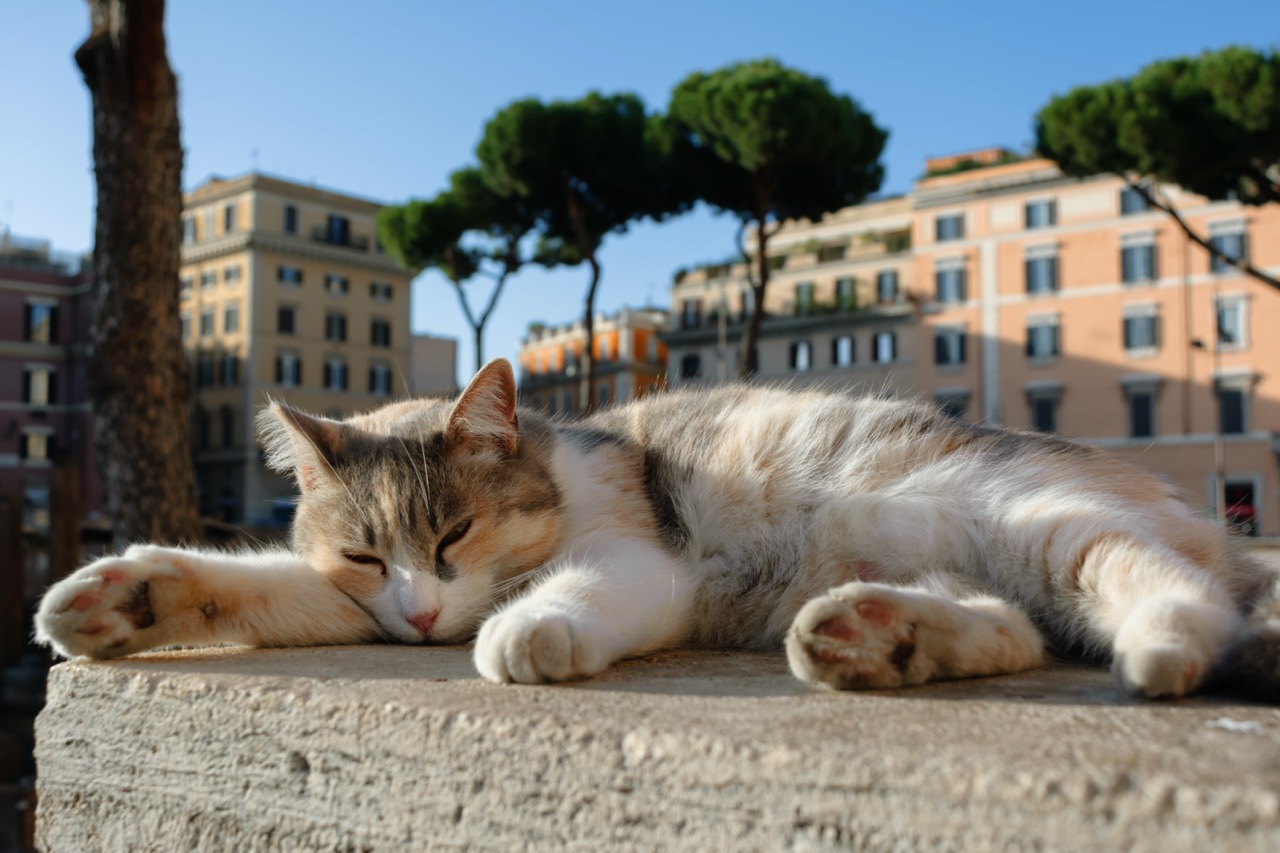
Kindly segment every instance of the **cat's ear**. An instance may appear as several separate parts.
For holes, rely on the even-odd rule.
[[[304,493],[335,483],[334,462],[344,442],[344,426],[339,422],[309,415],[279,403],[273,402],[258,415],[258,427],[269,467],[280,473],[293,475]]]
[[[505,458],[514,455],[518,446],[519,431],[516,409],[516,387],[511,365],[504,359],[496,359],[486,364],[475,376],[454,405],[445,432],[446,440],[455,446],[475,452],[495,450]]]

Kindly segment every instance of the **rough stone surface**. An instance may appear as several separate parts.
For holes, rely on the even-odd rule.
[[[477,680],[466,649],[382,647],[281,650],[224,650],[157,654],[109,663],[65,663],[51,672],[48,705],[38,721],[39,841],[45,850],[394,850],[398,849],[873,850],[989,849],[1280,850],[1280,709],[1203,698],[1143,705],[1119,697],[1103,670],[1072,667],[902,691],[848,694],[809,692],[792,680],[780,655],[676,652],[624,663],[602,678],[567,686],[495,686]]]

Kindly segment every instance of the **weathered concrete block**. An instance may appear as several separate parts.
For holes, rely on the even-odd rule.
[[[937,685],[909,691],[845,694],[808,692],[792,681],[779,654],[676,653],[625,663],[602,678],[568,686],[500,687],[477,680],[465,649],[385,647],[276,650],[227,650],[158,654],[116,662],[63,664],[51,672],[48,705],[38,721],[39,840],[46,851],[408,849],[868,850],[995,849],[1280,850],[1280,709],[1196,699],[1158,705],[1130,703],[1115,694],[1103,670],[1060,668],[1019,676]]]

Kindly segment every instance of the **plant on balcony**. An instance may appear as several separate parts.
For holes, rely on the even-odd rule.
[[[1129,187],[1174,219],[1187,236],[1220,260],[1280,290],[1280,280],[1223,251],[1189,226],[1157,184],[1172,183],[1212,199],[1233,198],[1248,206],[1280,201],[1280,54],[1232,46],[1220,51],[1151,63],[1132,78],[1079,87],[1052,99],[1036,114],[1038,152],[1054,160],[1068,174],[1083,176],[1109,172],[1125,177]]]
[[[709,73],[696,71],[676,86],[666,116],[685,144],[672,147],[685,163],[678,171],[696,191],[697,197],[739,218],[738,243],[748,267],[754,305],[740,351],[739,375],[746,378],[759,370],[757,346],[769,280],[768,243],[787,219],[819,220],[822,215],[860,202],[879,187],[884,173],[879,161],[888,134],[850,97],[833,93],[825,80],[786,67],[771,59],[733,64]],[[747,227],[755,229],[755,277],[750,276],[750,260],[742,241]]]

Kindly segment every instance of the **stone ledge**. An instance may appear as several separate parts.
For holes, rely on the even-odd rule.
[[[465,648],[370,647],[197,651],[58,665],[50,675],[48,704],[38,720],[39,839],[43,850],[600,849],[672,850],[997,849],[1280,850],[1280,709],[1200,698],[1159,705],[1134,704],[1117,696],[1102,670],[1062,666],[1019,676],[935,685],[911,691],[840,694],[809,692],[792,680],[780,655],[710,652],[665,654],[626,663],[592,682],[550,687],[493,686],[477,679]]]

